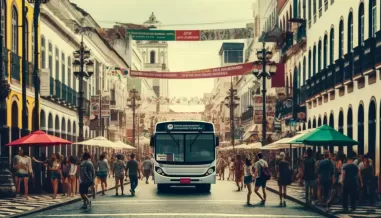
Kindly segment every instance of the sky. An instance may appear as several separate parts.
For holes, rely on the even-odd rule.
[[[246,23],[253,23],[251,7],[254,0],[105,0],[71,0],[89,13],[98,23],[101,27],[111,27],[117,22],[141,24],[145,22],[154,11],[156,17],[163,25],[161,29],[174,30],[190,30],[213,29],[236,28],[242,28],[246,27]],[[224,41],[209,41],[207,42],[169,42],[168,54],[169,66],[170,71],[183,71],[194,70],[218,67],[221,65],[218,53]],[[171,97],[202,97],[204,93],[210,92],[213,87],[213,79],[198,79],[194,80],[170,80],[169,85],[169,93]],[[244,42],[241,40],[231,40],[228,42]]]

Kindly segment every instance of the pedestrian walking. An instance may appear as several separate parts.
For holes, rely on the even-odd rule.
[[[236,157],[235,166],[234,164],[235,172],[235,178],[236,184],[238,188],[238,191],[241,191],[243,189],[243,185],[244,167],[244,162],[242,160],[240,155],[237,155]]]
[[[152,164],[151,160],[150,160],[149,156],[146,156],[146,158],[142,165],[143,170],[143,174],[146,179],[146,184],[149,184],[148,180],[150,175],[151,175],[151,171],[153,167]]]
[[[360,168],[356,165],[358,164],[353,163],[353,157],[349,154],[347,158],[347,162],[343,167],[342,173],[343,189],[343,209],[344,211],[348,211],[348,197],[350,198],[350,202],[352,211],[356,211],[356,203],[359,185],[359,181],[360,183],[360,187],[363,187],[363,182]]]
[[[334,166],[333,162],[329,159],[330,155],[328,150],[324,150],[324,159],[319,162],[318,170],[319,182],[321,186],[323,193],[323,204],[327,205],[326,206],[327,211],[328,209],[328,200],[329,200],[332,187],[333,183],[334,170]]]
[[[88,153],[84,153],[82,157],[82,161],[80,165],[80,184],[79,191],[84,203],[82,209],[87,209],[90,205],[91,207],[91,202],[87,197],[90,186],[91,188],[94,184],[95,172],[94,167],[92,163],[89,159],[90,159],[90,154]]]
[[[220,153],[217,163],[218,173],[220,178],[219,179],[219,180],[223,179],[224,180],[225,175],[225,171],[226,163],[224,158]]]
[[[293,175],[290,166],[289,162],[285,160],[285,156],[286,156],[284,152],[281,152],[279,156],[280,156],[280,161],[278,165],[276,166],[279,190],[280,204],[280,206],[286,206],[286,202],[285,199],[287,192],[287,185],[290,185],[292,181],[292,177]]]
[[[251,185],[253,181],[253,173],[251,160],[248,158],[246,158],[244,169],[244,183],[247,188],[248,191],[247,196],[247,205],[251,205],[250,200],[252,192],[252,185]]]
[[[28,193],[29,177],[31,174],[33,178],[33,173],[31,159],[26,155],[25,155],[23,150],[22,149],[17,153],[19,154],[14,157],[14,168],[16,171],[15,180],[17,193],[20,193],[20,186],[22,181],[24,185],[24,196],[28,201]]]
[[[141,176],[140,173],[138,163],[135,159],[135,154],[132,153],[130,156],[130,160],[127,162],[126,171],[127,172],[128,172],[130,183],[131,188],[130,191],[133,196],[135,195],[135,189],[137,188],[138,184],[138,178],[139,180]]]
[[[104,154],[100,155],[98,162],[97,160],[96,170],[96,174],[101,183],[102,195],[105,195],[105,190],[107,187],[107,177],[109,172],[109,168],[107,160]]]
[[[70,167],[69,176],[71,191],[70,196],[73,197],[77,194],[76,190],[77,186],[77,174],[78,170],[77,161],[75,157],[71,156],[69,160],[70,160]]]
[[[115,185],[116,195],[120,195],[118,193],[118,185],[120,182],[121,190],[121,194],[124,195],[124,183],[125,171],[125,167],[124,156],[120,154],[119,153],[116,157],[117,159],[114,164],[113,171],[114,169],[113,173],[115,180]]]
[[[315,196],[316,195],[315,191],[316,187],[316,179],[315,166],[316,162],[314,157],[313,156],[313,152],[311,148],[307,148],[307,156],[304,161],[304,169],[303,176],[305,188],[305,199],[307,204],[311,206],[312,200],[312,192]]]
[[[49,169],[51,173],[51,180],[53,191],[53,199],[56,199],[58,190],[59,179],[60,181],[62,177],[61,170],[61,166],[60,162],[58,158],[59,157],[58,154],[54,153],[53,152],[51,159]]]
[[[154,165],[155,161],[153,155],[154,154],[150,154],[150,158],[152,166],[151,172],[152,178],[153,182],[154,180]]]
[[[69,175],[71,164],[69,160],[69,157],[65,157],[61,165],[62,176],[63,186],[63,196],[69,196],[71,191],[71,185]]]
[[[258,153],[257,156],[258,161],[255,164],[255,169],[254,176],[256,177],[255,186],[255,190],[254,190],[257,195],[261,200],[261,204],[265,205],[267,195],[266,194],[266,187],[267,179],[268,181],[271,177],[271,173],[268,168],[268,163],[264,160],[263,159],[263,155],[260,153]],[[263,198],[259,192],[259,188],[262,187]]]
[[[231,158],[229,165],[229,175],[227,179],[228,181],[230,178],[231,176],[233,181],[234,181],[235,172],[234,168],[235,164],[235,159],[233,158]]]

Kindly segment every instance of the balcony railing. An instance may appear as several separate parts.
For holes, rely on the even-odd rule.
[[[365,72],[372,69],[374,67],[375,63],[375,55],[376,49],[375,45],[376,39],[372,37],[373,38],[368,38],[365,42],[363,48],[363,55],[362,66],[362,70]]]
[[[353,74],[353,53],[351,52],[344,55],[344,81],[352,80]]]
[[[2,74],[6,77],[8,77],[8,59],[9,61],[8,56],[9,51],[8,49],[3,47],[2,50],[3,48],[3,70],[4,74]]]
[[[363,73],[362,68],[362,63],[363,57],[362,59],[363,47],[361,46],[357,46],[359,47],[354,48],[354,55],[353,59],[354,65],[354,75],[357,76],[362,74]]]
[[[62,82],[62,89],[61,96],[61,100],[65,102],[68,102],[67,94],[68,92],[68,87],[64,84]]]
[[[77,97],[78,93],[74,90],[73,89],[73,93],[72,104],[75,108],[76,107],[78,106],[78,102]]]
[[[241,121],[244,122],[248,121],[253,120],[253,107],[249,107],[247,111],[246,111],[241,114]]]
[[[54,87],[55,87],[54,78],[52,77],[50,77],[50,94],[51,96],[55,96],[55,92]]]
[[[381,30],[376,33],[375,51],[375,63],[379,65],[380,63],[381,65]]]
[[[62,85],[60,81],[56,79],[54,82],[55,84],[55,94],[56,98],[60,100],[62,99],[62,95],[61,91]]]
[[[298,44],[299,43],[306,39],[306,26],[304,25],[300,25],[298,28],[296,36],[296,40]]]
[[[335,61],[335,71],[334,75],[335,81],[335,85],[338,85],[343,83],[344,81],[344,77],[343,64],[342,66],[343,60],[341,59],[339,59]]]
[[[21,57],[16,54],[12,52],[11,53],[11,78],[16,80],[19,81],[20,81],[20,63]]]

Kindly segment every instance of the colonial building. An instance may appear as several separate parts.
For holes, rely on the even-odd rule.
[[[56,2],[51,2],[43,5],[41,9],[41,68],[46,69],[49,73],[48,79],[41,77],[41,84],[46,85],[50,92],[46,95],[42,94],[40,118],[40,128],[49,133],[76,142],[79,130],[78,125],[78,111],[77,113],[79,84],[78,80],[74,75],[72,64],[74,60],[72,53],[79,49],[82,36],[77,34],[79,29],[83,29],[87,30],[83,34],[83,42],[86,48],[90,50],[91,54],[91,59],[94,63],[94,72],[93,76],[89,78],[85,78],[83,83],[85,116],[84,138],[87,139],[100,135],[101,131],[90,130],[89,124],[90,112],[90,102],[91,96],[101,94],[111,95],[110,107],[115,110],[123,112],[125,103],[119,93],[124,93],[126,88],[121,81],[126,79],[121,78],[117,84],[112,83],[115,76],[109,73],[111,69],[119,68],[128,70],[128,64],[114,48],[101,36],[97,30],[99,27],[93,18],[85,11],[67,0]],[[49,156],[54,152],[60,152],[64,155],[78,154],[78,148],[74,145],[66,145],[62,146],[50,147],[44,152]],[[115,139],[119,139],[119,135],[115,136],[111,135],[112,125],[108,122],[104,122],[109,134]],[[107,132],[103,132],[103,135],[107,136]]]

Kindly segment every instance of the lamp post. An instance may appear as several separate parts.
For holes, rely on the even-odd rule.
[[[273,54],[270,50],[265,48],[265,42],[263,42],[263,48],[257,51],[257,58],[259,59],[252,64],[257,65],[262,65],[262,69],[261,71],[257,68],[254,69],[253,74],[258,80],[262,78],[262,98],[263,106],[262,104],[263,109],[262,128],[262,145],[263,147],[266,143],[267,138],[266,137],[266,129],[267,125],[266,114],[266,94],[267,90],[266,87],[266,83],[267,79],[271,79],[271,78],[276,72],[277,67],[275,63],[270,62],[271,59]]]
[[[237,89],[235,89],[234,90],[232,78],[231,81],[231,86],[228,92],[228,96],[226,96],[224,102],[225,106],[229,108],[230,116],[230,125],[231,139],[231,143],[233,147],[233,151],[234,150],[235,142],[235,136],[234,138],[235,132],[235,123],[234,125],[235,120],[234,113],[234,109],[239,105],[238,101],[241,99],[237,96]]]
[[[84,92],[83,88],[84,78],[89,78],[93,75],[94,71],[94,64],[92,60],[90,60],[90,50],[86,49],[84,45],[83,39],[83,35],[82,33],[81,38],[80,46],[79,50],[74,51],[73,54],[74,59],[73,63],[73,67],[74,75],[78,78],[79,82],[79,90],[78,95],[79,93],[78,102],[78,107],[77,107],[79,123],[79,132],[78,141],[80,142],[84,140],[83,128],[84,126],[84,114],[85,110],[83,106],[84,104]],[[80,155],[83,151],[83,147],[81,146],[80,146],[79,153]],[[86,67],[86,72],[85,70]]]
[[[127,106],[132,109],[133,114],[133,126],[132,139],[132,143],[135,148],[135,138],[136,124],[135,126],[136,120],[136,110],[140,105],[141,98],[139,92],[135,89],[131,89],[129,93],[129,97],[127,100]]]

